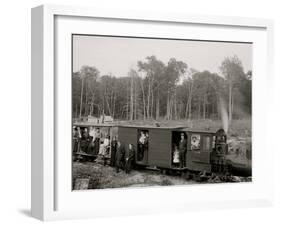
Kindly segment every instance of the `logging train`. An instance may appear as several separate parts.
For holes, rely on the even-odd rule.
[[[146,168],[146,167],[158,169],[164,172],[170,171],[187,172],[198,172],[222,174],[230,174],[240,176],[251,176],[251,156],[247,154],[242,162],[236,161],[228,151],[227,136],[224,130],[220,129],[216,131],[212,131],[208,130],[204,131],[195,130],[184,127],[163,127],[141,126],[109,125],[98,124],[92,125],[75,123],[73,128],[78,128],[86,133],[88,138],[84,142],[78,149],[82,149],[92,142],[90,132],[93,129],[98,129],[100,133],[97,146],[102,144],[104,136],[111,141],[113,137],[118,137],[118,140],[126,146],[132,144],[135,148],[135,166],[141,168]],[[180,140],[182,135],[184,135],[186,148],[185,161],[184,167],[173,163],[173,158],[175,149]],[[92,150],[87,149],[81,153],[74,144],[73,147],[75,148],[74,155],[80,159],[93,160],[97,157],[97,152]],[[148,141],[144,153],[140,146],[139,139],[142,134],[146,134]],[[111,146],[107,147],[108,158],[110,158]],[[139,151],[143,152],[140,159]]]

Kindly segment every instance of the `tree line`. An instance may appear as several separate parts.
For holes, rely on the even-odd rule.
[[[251,98],[252,72],[249,71],[245,73],[240,59],[236,56],[226,57],[221,64],[220,69],[221,75],[207,71],[198,71],[193,68],[189,68],[185,62],[171,58],[166,64],[160,60],[155,56],[149,56],[143,61],[138,61],[136,70],[131,68],[126,76],[117,77],[113,74],[101,75],[98,69],[93,66],[82,66],[80,70],[73,73],[72,82],[72,97],[73,117],[77,118],[81,118],[89,115],[98,117],[103,114],[112,116],[114,119],[125,120],[140,120],[153,119],[157,120],[164,119],[168,120],[189,119],[220,119],[221,98],[226,104],[228,115],[230,121],[234,118],[243,118],[251,115]]]

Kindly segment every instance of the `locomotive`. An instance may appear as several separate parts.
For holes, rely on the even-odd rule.
[[[205,131],[192,129],[184,127],[165,127],[143,126],[115,125],[103,125],[101,124],[95,125],[75,124],[75,126],[86,131],[90,131],[89,127],[94,127],[103,130],[109,135],[110,139],[114,136],[118,136],[118,140],[127,147],[131,143],[134,147],[136,152],[135,155],[135,166],[139,168],[153,168],[161,170],[163,172],[171,171],[186,172],[202,172],[210,174],[233,174],[239,176],[251,176],[251,161],[248,159],[244,161],[238,161],[229,153],[227,141],[227,136],[224,130],[220,129],[216,131],[207,130]],[[186,141],[186,146],[185,165],[180,167],[172,162],[175,149],[183,134]],[[148,140],[147,145],[144,151],[140,146],[139,141],[141,134],[146,134]],[[88,159],[92,157],[95,158],[96,156],[90,153],[85,154],[77,153],[75,155],[83,156]],[[139,153],[142,152],[142,157],[140,160]],[[110,158],[110,146],[109,149],[109,154],[108,158]]]

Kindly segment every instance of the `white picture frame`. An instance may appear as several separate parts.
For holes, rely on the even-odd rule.
[[[266,173],[273,169],[273,150],[266,149],[268,140],[265,135],[267,130],[266,122],[267,116],[266,107],[266,97],[270,95],[272,82],[273,42],[273,24],[272,20],[246,18],[188,15],[165,13],[141,12],[106,10],[66,6],[44,5],[32,9],[32,187],[32,193],[31,210],[32,216],[42,220],[49,220],[137,214],[194,210],[199,209],[239,207],[249,207],[272,204],[273,198],[273,178],[267,177]],[[97,25],[105,20],[115,23],[123,22],[127,24],[142,23],[155,26],[198,26],[202,30],[215,27],[222,31],[229,29],[237,29],[237,34],[225,33],[225,40],[239,39],[243,40],[243,31],[247,36],[245,40],[256,37],[256,51],[254,55],[253,72],[259,75],[254,83],[253,92],[253,102],[256,115],[253,119],[253,148],[257,150],[253,160],[254,164],[253,169],[254,175],[252,184],[229,184],[194,186],[157,187],[141,189],[122,189],[99,191],[73,192],[70,187],[66,186],[70,181],[64,183],[60,175],[64,173],[71,176],[71,170],[67,164],[63,164],[62,157],[69,162],[71,154],[67,155],[68,149],[66,144],[65,148],[56,143],[57,128],[62,128],[60,115],[57,111],[59,103],[66,98],[67,93],[60,93],[60,83],[71,74],[62,75],[58,65],[61,52],[58,34],[67,35],[79,27],[83,33],[88,29],[86,20],[92,21]],[[66,64],[70,63],[71,56],[68,49],[61,55],[66,57]],[[220,33],[211,32],[212,40],[220,39]],[[67,18],[71,18],[71,26],[68,21],[56,22],[57,18]],[[113,205],[106,205],[105,200],[111,200]],[[262,155],[262,150],[266,150],[267,156]],[[66,91],[71,90],[68,81]],[[126,33],[126,30],[119,29],[122,34]],[[71,126],[71,121],[64,120],[67,123]],[[230,192],[235,195],[228,198]],[[171,194],[176,194],[175,198],[171,198]],[[138,31],[130,31],[132,35]],[[76,25],[75,20],[79,21]]]

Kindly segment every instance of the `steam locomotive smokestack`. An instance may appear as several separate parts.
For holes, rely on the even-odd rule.
[[[221,115],[222,125],[224,130],[227,135],[228,132],[229,125],[228,114],[226,108],[226,106],[224,101],[220,96],[219,101],[219,107]]]

